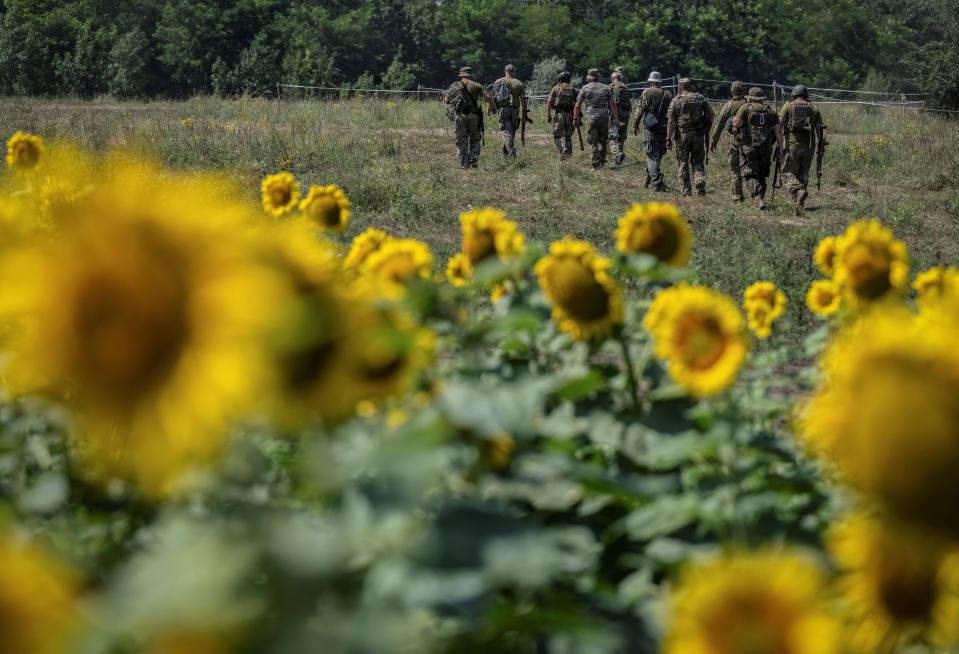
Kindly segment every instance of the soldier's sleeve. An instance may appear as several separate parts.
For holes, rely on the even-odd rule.
[[[729,113],[731,108],[731,103],[727,102],[722,107],[718,118],[714,124],[711,143],[716,143],[718,142],[725,124],[729,117]]]
[[[744,124],[747,120],[748,114],[748,104],[744,102],[736,112],[735,117],[742,121]]]
[[[678,111],[678,107],[677,102],[675,98],[672,98],[668,106],[667,113],[668,119],[676,120],[676,118]]]
[[[786,101],[780,109],[778,114],[783,124],[785,124],[788,122],[790,107],[790,103]]]
[[[584,85],[584,87],[580,89],[577,95],[576,103],[577,102],[583,102],[585,99],[584,92],[586,87]]]

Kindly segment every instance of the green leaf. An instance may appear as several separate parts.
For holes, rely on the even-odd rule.
[[[625,528],[630,537],[635,540],[644,541],[671,534],[695,522],[699,516],[700,500],[697,496],[663,496],[638,510],[631,513],[625,518]]]

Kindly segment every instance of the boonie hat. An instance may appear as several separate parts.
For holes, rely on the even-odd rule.
[[[753,87],[749,89],[748,98],[751,100],[762,100],[766,99],[766,96],[761,88],[757,87]]]
[[[471,67],[465,66],[459,70],[459,77],[473,77],[473,72]]]
[[[647,82],[651,82],[662,83],[662,77],[661,73],[657,71],[650,72]]]

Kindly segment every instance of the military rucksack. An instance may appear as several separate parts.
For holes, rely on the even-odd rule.
[[[704,105],[705,100],[698,94],[692,95],[680,96],[679,101],[680,102],[677,123],[678,128],[682,130],[691,130],[703,128],[705,116]]]
[[[790,109],[790,123],[788,127],[790,132],[809,132],[812,128],[812,124],[813,110],[811,105],[807,103],[792,103]]]
[[[511,106],[512,96],[511,89],[505,78],[495,82],[492,88],[492,93],[496,102],[497,107],[502,108],[502,107]]]
[[[767,105],[756,105],[750,104],[747,110],[747,121],[749,133],[750,145],[755,148],[763,146],[770,138],[775,122],[772,111],[768,109]]]
[[[453,113],[457,115],[463,115],[475,113],[479,113],[479,108],[476,102],[468,92],[466,86],[461,82],[454,84],[448,91],[447,97],[448,101],[448,108],[451,108]]]
[[[567,83],[559,86],[556,95],[555,107],[560,110],[565,111],[571,111],[575,104],[578,93],[572,85]]]
[[[618,106],[620,114],[628,114],[632,110],[631,101],[631,96],[630,91],[626,85],[621,84],[617,84],[611,87],[614,98],[614,101]]]

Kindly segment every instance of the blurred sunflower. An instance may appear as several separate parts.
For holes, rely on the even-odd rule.
[[[688,263],[692,239],[692,233],[677,207],[673,204],[652,202],[632,205],[620,219],[616,237],[617,249],[624,254],[646,253],[654,256],[661,262],[675,266],[684,266]]]
[[[832,277],[835,271],[835,258],[837,250],[837,237],[833,236],[827,236],[820,240],[814,252],[813,261],[822,274],[828,277]]]
[[[271,276],[246,257],[248,251],[238,235],[250,215],[246,207],[231,200],[229,191],[207,180],[177,178],[150,168],[123,164],[90,195],[55,240],[27,244],[10,254],[1,271],[6,291],[0,301],[0,314],[15,325],[6,379],[15,392],[44,392],[63,399],[75,410],[77,424],[71,435],[88,472],[104,480],[115,477],[135,481],[149,496],[170,493],[186,470],[214,459],[223,447],[225,422],[246,406],[260,375],[256,324],[262,320],[272,294]]]
[[[75,575],[35,546],[27,544],[10,533],[0,532],[0,650],[5,654],[58,654],[67,650],[72,634],[79,624],[79,614],[75,599],[80,585]]]
[[[394,238],[383,231],[373,228],[369,228],[355,237],[352,241],[350,249],[344,261],[344,267],[350,270],[358,271],[369,257],[371,255],[377,251],[385,244]]]
[[[495,304],[505,297],[509,295],[509,290],[507,286],[503,284],[498,284],[490,290],[490,303]]]
[[[613,264],[608,258],[599,256],[590,244],[568,238],[551,244],[547,255],[536,263],[535,270],[539,283],[547,299],[552,305],[552,316],[560,330],[579,340],[601,340],[609,336],[613,328],[623,323],[624,315],[622,290],[608,272]]]
[[[908,285],[909,265],[909,256],[905,245],[876,220],[857,222],[851,225],[844,234],[837,239],[836,247],[834,279],[843,290],[845,297],[854,308],[903,293]]]
[[[959,477],[954,473],[959,466],[959,350],[955,343],[955,320],[920,320],[903,309],[872,312],[839,334],[828,349],[823,364],[825,378],[801,415],[800,433],[813,452],[835,461],[843,478],[866,495],[876,499],[906,519],[959,536],[959,504],[945,499],[959,496]]]
[[[448,261],[446,269],[446,275],[451,285],[458,288],[466,285],[471,277],[473,270],[468,256],[464,253],[458,253],[452,257]]]
[[[769,551],[751,553],[731,553],[708,563],[690,566],[683,573],[671,600],[672,614],[663,649],[664,654],[832,654],[839,651],[839,628],[823,603],[824,579],[820,569],[800,553]]]
[[[488,207],[460,214],[462,233],[462,251],[474,267],[481,262],[495,255],[504,260],[520,253],[526,241],[514,222],[506,219],[503,212]]]
[[[351,214],[350,208],[351,204],[344,191],[336,185],[331,184],[324,186],[311,185],[306,197],[300,203],[300,210],[322,230],[334,233],[341,234],[346,230]]]
[[[432,273],[433,259],[428,246],[423,242],[413,239],[394,239],[385,243],[378,249],[367,257],[359,271],[377,291],[385,297],[396,298],[403,295],[407,283],[415,279],[429,279]]]
[[[657,356],[666,361],[669,372],[673,379],[696,397],[715,395],[732,385],[747,356],[747,348],[744,321],[736,305],[731,298],[708,288],[681,285],[658,292],[643,322],[654,339]]]
[[[815,280],[811,285],[806,296],[806,303],[808,308],[815,314],[819,316],[828,316],[837,312],[840,305],[841,295],[840,290],[836,284],[830,280]]]
[[[779,289],[773,282],[765,281],[756,281],[744,291],[744,303],[747,308],[751,305],[761,304],[765,304],[768,308],[771,320],[776,320],[784,314],[787,303],[787,299],[785,293]]]
[[[771,329],[774,321],[772,308],[766,302],[758,302],[747,305],[747,323],[749,328],[757,338],[766,339],[771,335]]]
[[[839,588],[844,612],[847,645],[851,651],[869,654],[898,652],[916,642],[931,642],[945,650],[959,641],[959,555],[954,545],[950,547],[925,533],[894,523],[885,523],[867,515],[855,514],[832,528],[828,538],[829,548],[840,570]]]
[[[918,293],[918,300],[921,305],[940,301],[944,297],[950,296],[959,299],[959,269],[949,266],[935,266],[917,275],[912,287]]]
[[[6,164],[8,168],[17,172],[24,172],[32,170],[38,166],[45,152],[44,140],[38,135],[18,131],[7,141]]]
[[[296,209],[301,193],[299,184],[293,175],[287,172],[281,172],[268,176],[262,181],[261,186],[262,205],[265,212],[274,217],[281,217]]]

